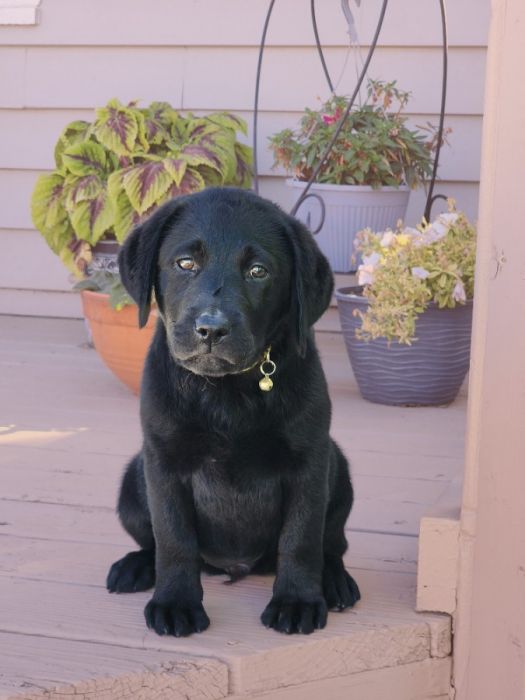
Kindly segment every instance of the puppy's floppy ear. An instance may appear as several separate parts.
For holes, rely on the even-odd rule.
[[[168,225],[175,213],[181,206],[181,199],[174,199],[162,206],[151,216],[132,231],[127,237],[118,257],[119,270],[124,286],[139,308],[139,323],[140,329],[146,324],[150,313],[152,291],[154,287],[157,273],[158,252]]]
[[[329,306],[334,284],[332,271],[327,260],[318,247],[313,236],[307,228],[295,218],[287,216],[288,222],[287,229],[293,252],[294,263],[292,289],[292,314],[296,327],[297,342],[299,353],[304,356],[310,328],[320,317]]]

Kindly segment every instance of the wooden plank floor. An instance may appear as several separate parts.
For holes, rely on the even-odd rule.
[[[330,688],[329,698],[347,697],[349,688],[359,688],[359,700],[382,698],[382,688],[390,688],[389,700],[421,700],[446,696],[450,661],[450,627],[448,618],[414,613],[418,522],[440,499],[451,481],[461,472],[466,398],[463,394],[450,408],[391,408],[366,403],[358,394],[339,334],[318,332],[318,341],[330,386],[334,409],[333,434],[351,460],[357,500],[348,525],[350,548],[346,562],[363,590],[363,599],[354,610],[330,614],[328,628],[307,638],[287,637],[265,630],[257,620],[271,594],[271,577],[251,577],[231,587],[222,585],[221,578],[205,578],[205,603],[213,624],[205,634],[182,640],[160,638],[146,630],[141,612],[150,594],[110,595],[104,591],[105,574],[111,562],[134,547],[115,519],[114,504],[123,463],[140,445],[138,401],[107,372],[94,351],[86,346],[83,323],[76,321],[0,316],[0,601],[0,697],[183,698],[315,698]]]

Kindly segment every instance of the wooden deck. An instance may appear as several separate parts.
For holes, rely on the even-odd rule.
[[[0,320],[0,467],[1,481],[0,548],[0,698],[197,699],[254,697],[293,700],[311,698],[373,700],[445,700],[450,673],[450,618],[414,613],[418,520],[433,507],[461,471],[466,398],[462,396],[449,408],[410,409],[382,407],[360,399],[339,334],[317,333],[334,405],[333,433],[351,460],[357,501],[349,522],[350,551],[346,562],[362,589],[363,599],[352,611],[330,614],[327,628],[308,637],[287,637],[264,629],[257,619],[270,596],[272,578],[251,577],[232,586],[223,586],[220,578],[205,578],[205,604],[213,624],[206,633],[186,639],[161,638],[145,629],[142,610],[150,594],[108,595],[103,587],[108,565],[134,547],[114,516],[115,499],[123,463],[140,445],[137,399],[113,378],[86,344],[82,321],[2,316]]]

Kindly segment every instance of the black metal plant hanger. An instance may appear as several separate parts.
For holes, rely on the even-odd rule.
[[[304,189],[290,212],[294,216],[307,198],[314,198],[319,201],[321,208],[321,219],[317,228],[313,233],[319,232],[324,222],[325,207],[322,199],[318,194],[308,193],[332,149],[352,108],[366,74],[373,55],[375,51],[389,0],[383,0],[377,26],[365,61],[353,93],[334,133]],[[436,179],[443,136],[447,87],[448,63],[448,45],[445,0],[439,0],[441,16],[443,57],[442,62],[442,82],[440,116],[437,137],[437,143],[432,174],[429,185],[424,213],[424,218],[429,222],[432,207],[436,199],[448,199],[444,194],[433,194]],[[261,38],[257,68],[254,106],[253,135],[254,185],[255,192],[259,194],[258,162],[257,157],[257,144],[260,80],[267,32],[272,12],[275,4],[275,0],[270,0]],[[315,0],[311,0],[311,8],[312,24],[317,48],[323,69],[330,91],[335,92],[325,61],[319,37],[315,12]]]

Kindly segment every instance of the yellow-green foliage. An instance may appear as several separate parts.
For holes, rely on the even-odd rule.
[[[143,109],[134,102],[124,105],[115,99],[96,111],[94,122],[74,121],[65,127],[55,147],[55,171],[39,176],[32,195],[31,206],[33,222],[50,247],[75,274],[83,276],[91,259],[91,251],[98,241],[107,236],[113,236],[121,243],[132,228],[168,199],[201,190],[210,185],[249,187],[251,183],[251,149],[237,140],[237,132],[247,133],[246,123],[234,114],[221,112],[198,117],[190,113],[182,115],[165,102],[155,102]]]
[[[476,241],[475,229],[468,221],[464,214],[455,212],[451,203],[449,213],[440,215],[432,224],[424,222],[417,228],[400,228],[395,232],[374,233],[368,228],[358,235],[358,248],[364,257],[358,271],[358,283],[364,286],[363,294],[370,302],[367,312],[354,311],[362,320],[362,327],[356,332],[359,339],[368,340],[383,337],[390,341],[408,344],[415,340],[415,327],[417,316],[425,310],[430,302],[435,302],[439,308],[452,307],[473,297]]]

